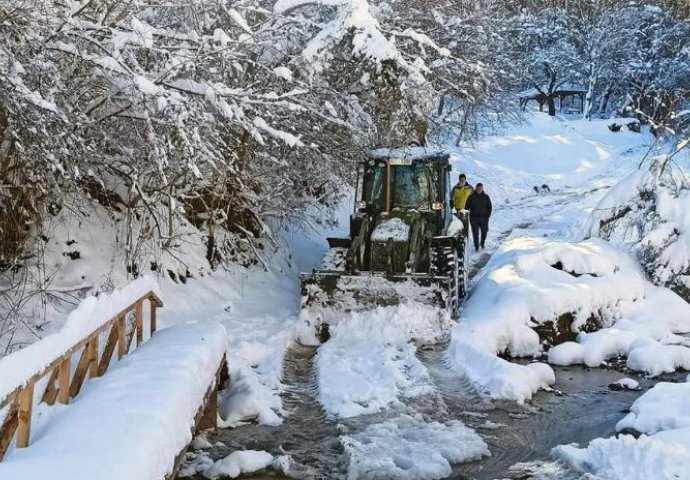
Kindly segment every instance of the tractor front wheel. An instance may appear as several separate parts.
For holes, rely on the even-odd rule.
[[[448,296],[446,304],[453,315],[457,314],[460,303],[460,299],[464,297],[466,287],[465,283],[464,260],[464,255],[460,256],[457,249],[448,245],[439,245],[432,247],[431,255],[431,274],[435,276],[449,278],[450,282],[448,288]]]

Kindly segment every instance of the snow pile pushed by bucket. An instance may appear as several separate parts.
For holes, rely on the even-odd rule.
[[[480,278],[471,297],[466,304],[461,322],[453,329],[448,354],[452,365],[494,398],[514,400],[520,403],[531,398],[533,393],[555,381],[554,372],[548,365],[541,363],[521,365],[511,363],[497,356],[503,353],[515,357],[539,356],[542,352],[542,342],[533,327],[555,321],[565,314],[572,315],[571,331],[578,332],[592,317],[607,327],[616,316],[621,304],[644,299],[646,281],[640,269],[632,258],[599,239],[591,239],[580,243],[552,242],[535,238],[519,238],[508,242],[497,252],[487,266],[487,273]]]
[[[629,435],[593,440],[585,449],[570,445],[556,447],[552,453],[554,457],[564,462],[570,467],[579,472],[592,474],[612,480],[683,479],[690,479],[690,416],[688,401],[690,397],[690,383],[677,384],[659,383],[634,403],[629,414],[616,426],[617,431],[632,430],[643,434],[638,438]]]
[[[378,412],[390,407],[401,405],[401,400],[430,394],[434,392],[433,384],[426,369],[415,356],[417,344],[438,343],[450,328],[452,321],[447,315],[432,307],[411,303],[392,307],[380,307],[375,310],[345,314],[331,329],[331,339],[320,347],[315,363],[319,391],[318,398],[329,416],[342,418]]]
[[[418,480],[444,478],[452,474],[451,464],[475,460],[490,455],[488,447],[476,432],[455,420],[443,424],[436,422],[426,423],[421,418],[403,415],[399,418],[370,426],[362,432],[351,436],[342,436],[341,440],[349,457],[348,480],[388,478]]]

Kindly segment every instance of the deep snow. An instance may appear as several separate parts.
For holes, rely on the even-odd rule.
[[[680,339],[672,350],[667,339],[679,339],[672,333],[684,329],[682,306],[662,324],[647,325],[649,313],[671,301],[666,291],[655,291],[645,282],[629,257],[597,240],[581,243],[590,214],[610,186],[631,171],[650,142],[648,134],[610,133],[606,127],[607,121],[567,121],[530,113],[529,123],[452,151],[453,174],[466,173],[471,183],[483,182],[495,205],[487,247],[490,253],[506,242],[487,266],[485,253],[471,254],[470,265],[475,271],[474,292],[457,327],[420,306],[408,305],[380,309],[374,312],[348,314],[333,328],[331,340],[320,348],[315,361],[316,397],[331,418],[358,416],[366,413],[394,411],[412,397],[433,394],[436,388],[425,366],[416,355],[418,346],[452,335],[448,364],[492,396],[526,402],[537,389],[553,382],[553,371],[544,362],[518,366],[496,356],[507,348],[514,354],[531,355],[540,353],[540,345],[529,325],[533,317],[544,322],[561,310],[584,306],[581,316],[603,309],[611,313],[606,317],[622,332],[627,321],[644,326],[627,329],[638,336],[621,353],[630,352],[634,342],[640,350],[640,365],[649,365],[645,358],[661,345],[665,352],[674,352],[671,363],[679,367],[685,360]],[[229,426],[254,421],[267,425],[279,424],[285,416],[280,395],[285,389],[282,378],[284,353],[301,335],[297,273],[318,267],[326,247],[324,239],[333,229],[326,227],[307,232],[290,230],[282,236],[286,249],[270,258],[267,270],[257,267],[201,274],[182,284],[163,279],[160,286],[166,306],[160,313],[160,326],[170,326],[193,319],[221,321],[227,331],[232,388],[223,394],[220,413]],[[586,352],[595,340],[586,341],[584,336],[561,350],[563,363],[610,357],[613,346],[597,344],[595,354]],[[404,430],[392,424],[368,432],[378,443],[393,445],[405,438]],[[420,476],[433,475],[444,462],[414,460]],[[64,264],[59,278],[81,287],[70,274],[80,262]],[[446,457],[440,448],[432,448],[428,458],[442,456],[448,464],[459,460],[457,456]],[[410,435],[437,427],[412,423]],[[536,193],[531,187],[548,184],[552,193]],[[352,204],[347,202],[339,214],[346,221]],[[558,259],[566,267],[562,272],[551,267]],[[356,465],[351,465],[351,478],[359,478]],[[641,304],[626,311],[617,304]],[[590,273],[577,278],[566,271]],[[419,458],[409,452],[402,461]],[[517,307],[520,317],[506,314]],[[577,306],[569,296],[577,291]],[[495,295],[495,288],[508,295]]]

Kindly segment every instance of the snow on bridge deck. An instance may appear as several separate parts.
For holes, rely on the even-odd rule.
[[[192,323],[169,328],[159,332],[147,343],[113,366],[105,377],[90,381],[71,405],[51,407],[48,420],[35,431],[32,443],[28,448],[11,450],[0,468],[0,479],[31,480],[46,478],[53,480],[143,480],[162,479],[171,473],[176,457],[191,442],[196,416],[226,351],[227,337],[224,327],[215,323]]]
[[[0,360],[0,479],[35,480],[44,478],[71,480],[113,479],[144,480],[163,479],[174,473],[179,455],[185,450],[197,428],[215,425],[217,414],[214,396],[221,380],[227,347],[227,333],[222,325],[212,322],[183,324],[156,332],[156,310],[163,306],[156,280],[151,277],[143,277],[114,292],[84,299],[70,314],[60,330],[19,351]],[[151,315],[148,323],[144,319],[146,310]],[[91,381],[84,384],[87,371]],[[10,444],[16,431],[16,443]],[[131,329],[127,324],[131,314]]]

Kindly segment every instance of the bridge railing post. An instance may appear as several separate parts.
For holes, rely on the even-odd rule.
[[[71,356],[66,356],[61,362],[59,368],[59,379],[58,400],[60,404],[65,405],[69,404],[70,397],[69,392],[71,372]]]
[[[18,413],[17,444],[17,448],[24,448],[28,446],[30,441],[30,434],[32,415],[33,405],[34,385],[30,385],[20,390],[18,397],[19,408]]]

